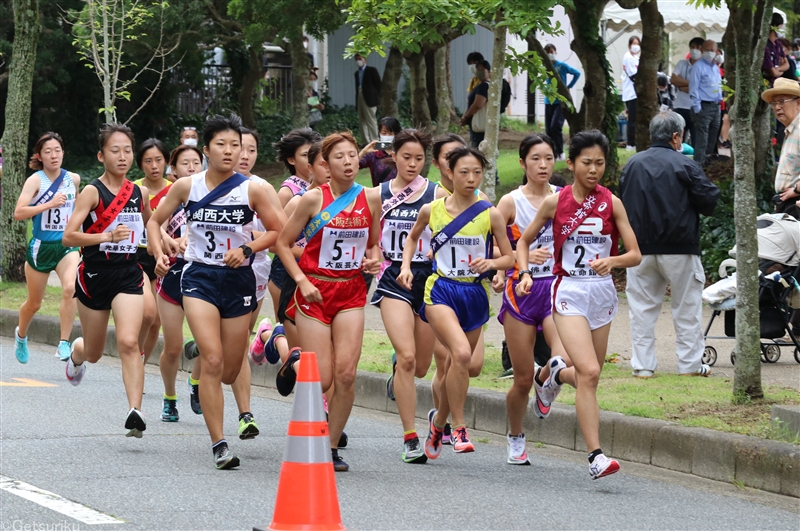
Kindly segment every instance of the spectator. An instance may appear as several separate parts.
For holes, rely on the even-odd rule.
[[[194,147],[198,147],[199,136],[197,132],[196,127],[192,126],[184,126],[179,136],[179,140],[180,144],[187,145]]]
[[[622,98],[625,103],[628,114],[628,120],[626,128],[627,145],[625,150],[635,151],[636,110],[637,96],[634,85],[635,77],[638,71],[640,56],[640,40],[638,36],[633,36],[629,38],[628,51],[624,56],[622,65],[623,71],[622,90]]]
[[[362,141],[366,144],[378,139],[377,112],[377,107],[380,103],[381,79],[379,72],[375,67],[368,66],[364,57],[356,53],[355,58],[358,69],[354,74],[356,89],[356,105],[361,133]]]
[[[705,167],[707,154],[713,153],[717,142],[717,134],[720,124],[720,109],[719,104],[722,100],[721,79],[720,70],[715,61],[717,46],[715,41],[709,39],[704,41],[702,49],[702,58],[693,65],[690,73],[689,84],[689,93],[692,103],[692,118],[696,135],[692,143],[694,150],[694,160]]]
[[[489,79],[491,68],[489,61],[483,61],[476,65],[476,76],[481,82],[468,94],[467,111],[461,116],[460,125],[469,125],[470,137],[470,143],[472,147],[478,148],[485,136],[485,127],[486,105],[488,98]],[[479,126],[478,122],[482,122]]]
[[[788,66],[787,70],[783,73],[781,77],[797,81],[797,62],[791,49],[791,44],[789,40],[785,38],[780,38],[778,41],[782,47],[785,56],[787,60]]]
[[[303,38],[303,44],[305,51],[306,49],[306,54],[309,60],[309,67],[314,69],[315,63],[314,57],[312,53],[308,51],[309,45],[309,40],[308,36],[304,35]]]
[[[796,61],[800,60],[800,38],[795,38],[793,42],[792,43],[792,53],[793,57]]]
[[[657,75],[657,94],[660,113],[672,110],[673,106],[674,98],[672,90],[672,85],[670,85],[668,76],[662,72]]]
[[[315,88],[318,77],[317,74],[317,68],[312,68],[309,74],[309,78],[306,85],[307,87],[307,100],[309,107],[309,125],[312,129],[323,120],[322,112],[325,108],[324,104],[319,101],[319,94]]]
[[[789,69],[789,64],[787,60],[782,47],[778,40],[777,28],[783,24],[783,17],[778,13],[773,13],[771,23],[771,27],[766,45],[761,69],[764,77],[769,83],[770,87],[772,87],[776,78],[781,77],[785,71]]]
[[[552,102],[545,96],[545,126],[546,134],[554,141],[554,154],[557,160],[564,160],[563,138],[562,129],[565,120],[560,100],[556,100]],[[544,49],[553,64],[555,72],[558,74],[568,89],[573,88],[580,76],[580,72],[566,63],[556,60],[556,47],[552,44],[547,44]],[[567,74],[572,76],[571,81],[567,84]],[[545,83],[550,84],[550,79],[547,79]]]
[[[397,174],[397,168],[391,161],[391,149],[375,149],[376,141],[372,141],[359,152],[359,169],[369,168],[373,187],[377,186],[381,183],[395,178]],[[401,124],[396,118],[388,116],[382,118],[379,123],[380,128],[379,135],[381,143],[391,143],[395,135],[401,131]]]
[[[689,58],[680,60],[676,65],[671,78],[671,82],[677,89],[674,105],[675,111],[684,118],[686,125],[683,136],[683,142],[687,141],[688,136],[693,144],[695,137],[694,124],[691,111],[692,103],[689,94],[689,78],[692,67],[702,56],[702,48],[704,41],[702,37],[695,37],[689,41]]]
[[[472,77],[469,83],[467,93],[471,93],[481,82],[479,78],[476,75],[478,64],[482,63],[485,60],[482,54],[476,51],[475,51],[468,54],[466,60],[470,70]]]
[[[707,179],[699,165],[680,153],[685,122],[678,113],[667,112],[656,115],[650,123],[651,148],[632,157],[626,165],[620,178],[620,195],[643,255],[641,264],[628,270],[626,291],[630,309],[633,375],[640,378],[651,378],[657,368],[654,328],[660,312],[667,284],[670,284],[679,373],[683,375],[709,376],[710,366],[702,364],[704,345],[702,322],[702,294],[705,278],[700,256],[699,214],[712,215],[719,196],[719,189]]]
[[[783,78],[777,78],[772,89],[765,90],[762,94],[762,99],[770,104],[777,119],[785,128],[785,136],[781,152],[775,179],[776,203],[775,208],[776,212],[784,212],[800,220],[798,209],[796,202],[800,194],[798,187],[800,179],[800,126],[800,100],[800,86],[798,82]]]

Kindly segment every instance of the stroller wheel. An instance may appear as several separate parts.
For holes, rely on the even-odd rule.
[[[767,363],[766,351],[766,347],[764,344],[760,344],[760,354],[761,362],[763,363]]]
[[[710,366],[713,366],[717,360],[717,352],[715,348],[710,346],[706,346],[704,350],[702,358],[702,362]]]
[[[796,348],[795,347],[794,353],[794,357],[797,363],[800,363],[800,349]]]
[[[731,365],[735,365],[735,349],[731,351],[730,356]]]
[[[769,344],[764,347],[763,352],[763,356],[767,362],[772,363],[776,363],[779,359],[781,354],[780,347],[776,344]]]

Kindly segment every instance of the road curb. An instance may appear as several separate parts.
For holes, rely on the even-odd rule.
[[[788,443],[700,428],[692,428],[665,421],[627,416],[617,413],[602,411],[600,415],[600,442],[607,454],[625,460],[651,465],[718,481],[729,482],[775,493],[800,498],[800,447]],[[529,440],[585,452],[585,445],[578,424],[574,407],[558,404],[553,405],[549,418],[543,421],[537,418],[530,404],[523,425]],[[469,428],[505,435],[507,430],[505,395],[499,392],[480,389],[470,389],[465,406],[465,417]],[[356,381],[355,406],[397,414],[396,404],[386,397],[386,375],[359,371]],[[34,342],[56,345],[60,338],[59,318],[37,315],[31,324],[28,336]],[[416,417],[426,419],[428,411],[433,407],[430,380],[415,380],[418,395]],[[258,366],[252,365],[252,385],[274,388],[278,366]],[[0,310],[0,335],[13,337],[19,313],[11,310]],[[106,354],[117,358],[115,329],[109,326]],[[193,362],[181,357],[181,370],[190,371]],[[80,336],[80,324],[75,322],[70,339]],[[158,366],[158,355],[154,354],[148,363]],[[155,352],[160,352],[162,343],[160,339]]]

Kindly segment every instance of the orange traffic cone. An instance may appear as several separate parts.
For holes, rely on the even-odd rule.
[[[292,417],[288,425],[287,440],[280,476],[273,519],[268,529],[275,530],[344,530],[339,509],[337,490],[331,456],[329,431],[323,404],[319,372],[316,354],[312,352],[301,352],[300,368],[296,383]]]

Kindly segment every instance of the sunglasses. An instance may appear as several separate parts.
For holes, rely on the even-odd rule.
[[[187,127],[183,127],[183,131],[196,131],[196,127],[192,126],[185,126]]]

